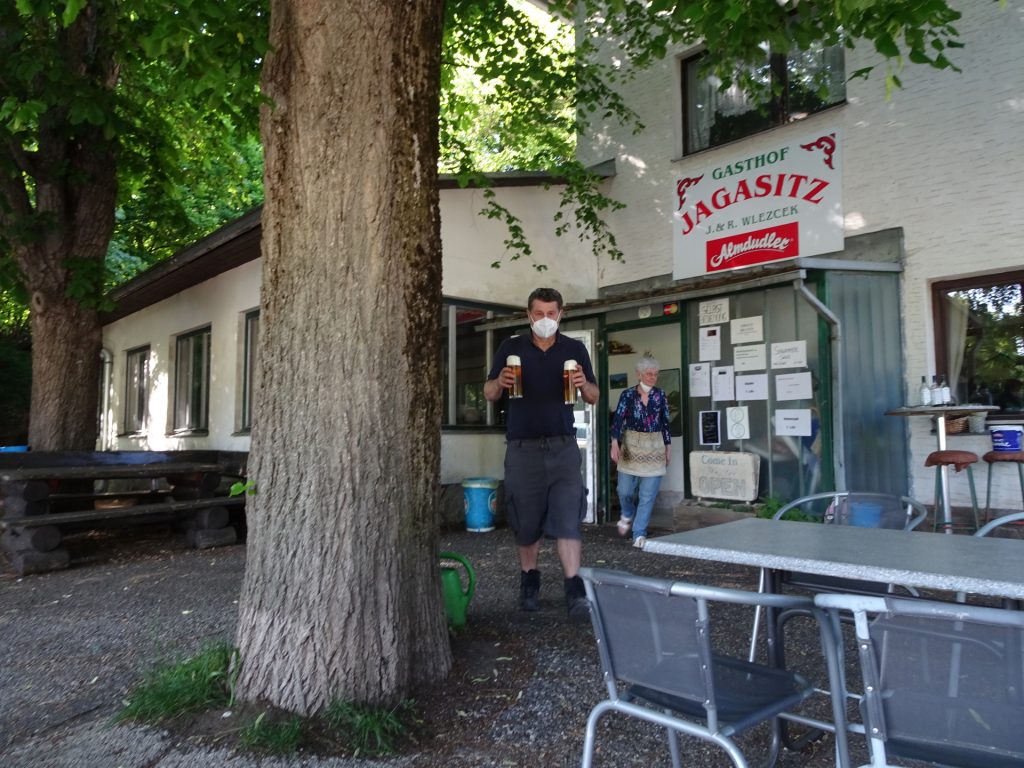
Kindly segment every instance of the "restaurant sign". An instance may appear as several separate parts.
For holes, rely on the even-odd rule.
[[[838,251],[843,248],[841,139],[838,131],[828,130],[793,142],[775,146],[753,156],[739,158],[675,179],[673,225],[674,279],[682,279],[794,258]]]

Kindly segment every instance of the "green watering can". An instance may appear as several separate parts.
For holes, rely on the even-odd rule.
[[[467,559],[459,554],[451,552],[441,552],[439,556],[442,562],[441,573],[441,581],[443,598],[449,624],[455,629],[462,629],[466,623],[466,611],[474,593],[475,583],[475,574]],[[464,590],[460,568],[444,566],[444,561],[449,561],[457,563],[465,570],[467,578],[467,585]]]

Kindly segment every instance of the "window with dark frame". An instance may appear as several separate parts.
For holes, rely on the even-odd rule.
[[[128,434],[140,434],[146,432],[150,374],[149,367],[150,348],[148,345],[130,350],[126,354],[126,379],[123,433]]]
[[[253,392],[256,369],[256,352],[259,330],[259,310],[253,310],[245,314],[244,329],[242,400],[240,429],[244,431],[251,430],[252,424]]]
[[[211,328],[206,328],[178,336],[176,340],[174,406],[173,431],[178,432],[203,431],[208,430],[208,416],[210,369],[210,350]]]
[[[998,406],[1003,414],[1024,416],[1021,389],[1024,378],[1024,269],[997,274],[937,282],[932,285],[932,301],[936,346],[937,375],[946,377],[957,403],[973,403]]]
[[[445,300],[442,310],[442,401],[445,405],[442,421],[444,427],[493,427],[504,423],[503,400],[495,403],[492,418],[488,419],[487,403],[483,395],[483,387],[491,362],[490,358],[503,340],[517,332],[512,329],[480,331],[476,328],[483,322],[515,314],[515,310],[502,306],[450,301]],[[453,380],[455,389],[454,402],[451,396],[451,384]],[[524,326],[526,322],[525,314],[521,312]],[[454,349],[454,364],[450,361]]]
[[[684,154],[689,154],[747,137],[776,126],[796,121],[827,108],[844,102],[846,98],[844,53],[842,45],[824,46],[818,45],[804,51],[794,51],[788,54],[769,53],[766,49],[764,63],[750,68],[749,73],[752,80],[767,87],[777,84],[775,95],[766,102],[756,98],[735,83],[722,91],[719,77],[701,74],[701,64],[707,54],[703,53],[683,60],[681,66],[683,116]]]

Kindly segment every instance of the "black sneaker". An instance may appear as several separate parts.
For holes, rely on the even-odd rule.
[[[527,572],[521,572],[521,576],[519,596],[519,605],[521,610],[532,612],[539,611],[540,607],[539,593],[540,589],[540,573],[538,569],[533,569]]]
[[[564,586],[566,602],[569,619],[576,624],[588,620],[590,615],[590,605],[587,599],[583,579],[578,575],[564,580]]]

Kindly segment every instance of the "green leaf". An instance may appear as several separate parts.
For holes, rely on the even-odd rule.
[[[85,7],[87,0],[66,0],[65,8],[62,14],[62,23],[65,28],[70,27],[74,22],[83,8]]]
[[[888,35],[883,35],[875,39],[875,47],[878,52],[887,58],[897,58],[899,55],[899,50],[893,39]]]

